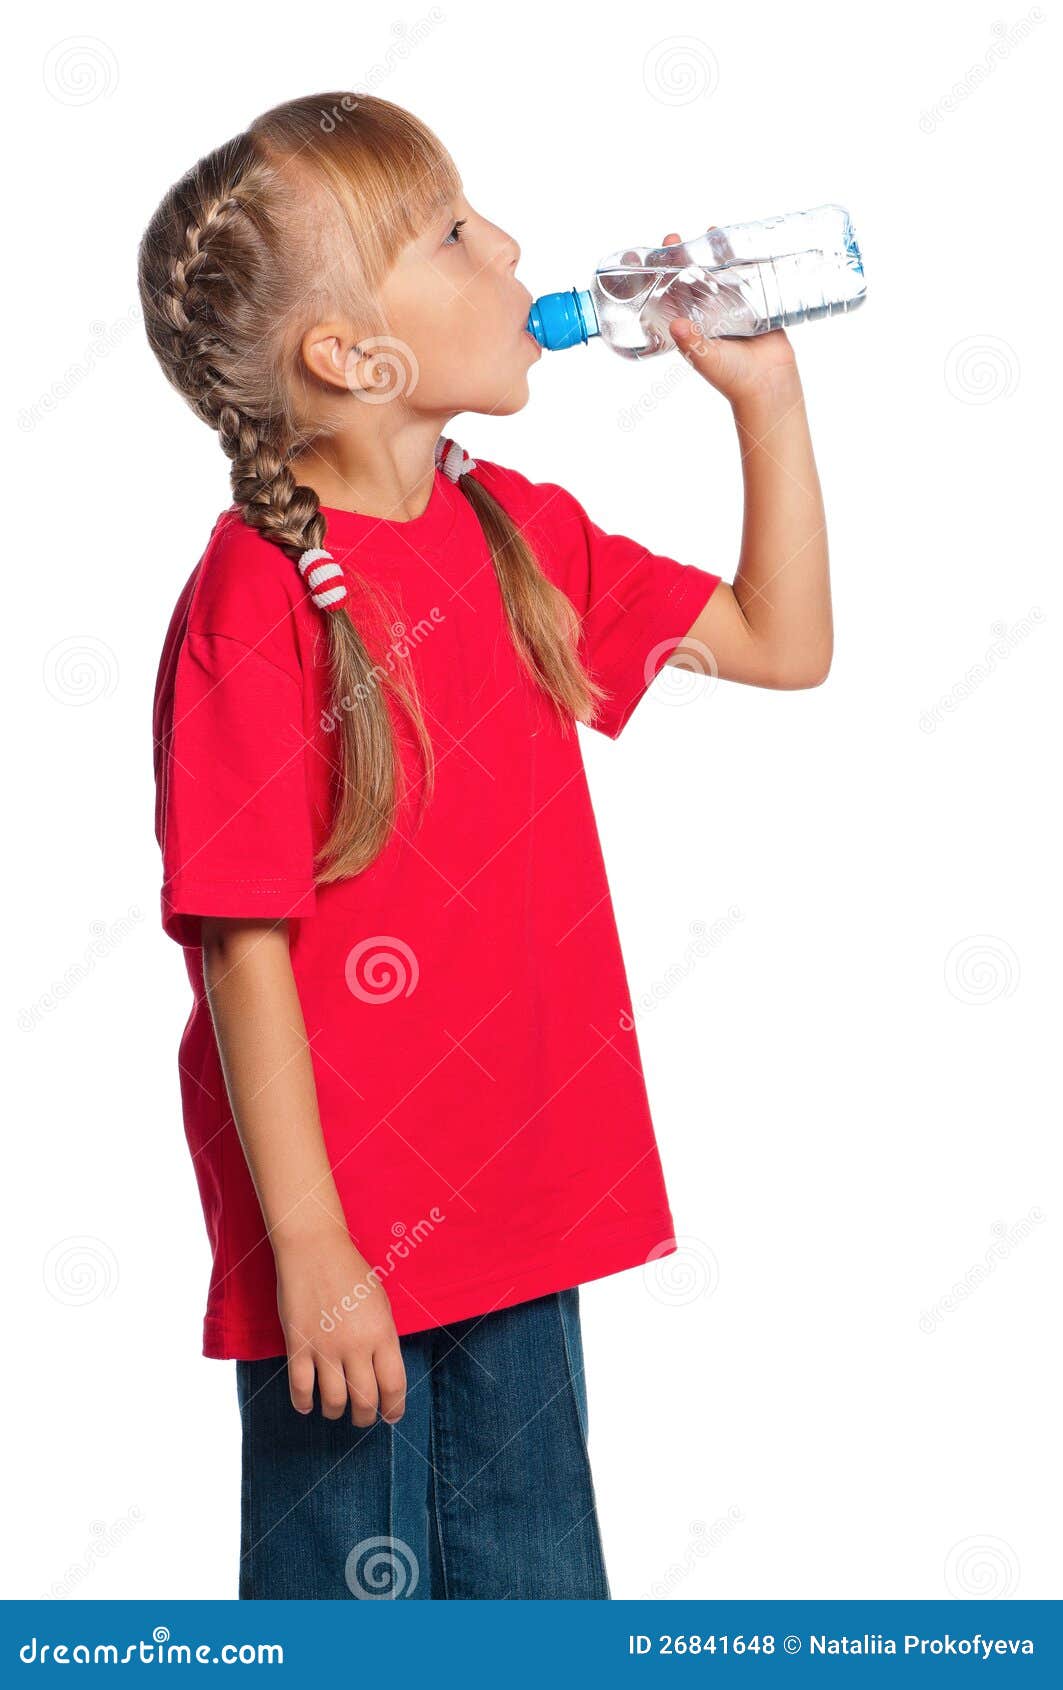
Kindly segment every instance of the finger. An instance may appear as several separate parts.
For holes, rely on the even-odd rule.
[[[715,369],[719,358],[718,342],[712,336],[705,336],[689,318],[676,318],[668,324],[675,345],[692,365]]]
[[[288,1357],[289,1390],[293,1406],[298,1412],[305,1414],[312,1412],[315,1368],[312,1354],[308,1348],[304,1348]]]
[[[319,1355],[317,1359],[318,1384],[323,1417],[332,1420],[340,1418],[344,1414],[347,1403],[347,1387],[344,1369],[333,1359]]]
[[[370,1361],[348,1361],[346,1368],[346,1391],[350,1396],[352,1421],[356,1426],[365,1427],[373,1424],[376,1419],[379,1401],[376,1376]]]
[[[397,1343],[374,1354],[374,1366],[380,1394],[380,1411],[383,1418],[390,1422],[398,1421],[405,1412],[406,1376],[400,1349]]]

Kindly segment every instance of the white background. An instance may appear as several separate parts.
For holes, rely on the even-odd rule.
[[[160,932],[150,704],[166,620],[230,491],[218,443],[169,390],[148,351],[135,307],[135,243],[158,198],[185,168],[273,102],[317,90],[367,89],[416,110],[452,151],[472,202],[521,241],[520,277],[534,294],[587,283],[598,258],[621,247],[835,200],[849,207],[864,252],[869,299],[853,317],[793,329],[828,513],[836,619],[835,665],[824,688],[783,694],[663,675],[618,744],[582,730],[681,1252],[656,1278],[632,1270],[582,1290],[592,1458],[615,1597],[1051,1597],[1059,1593],[1059,1499],[1050,1426],[1058,1423],[1058,985],[1058,439],[1058,178],[1045,167],[1060,71],[1054,7],[605,5],[299,5],[127,7],[90,3],[22,11],[8,215],[16,296],[8,315],[9,765],[23,780],[11,817],[6,1320],[9,1596],[226,1598],[237,1594],[239,1427],[232,1365],[199,1356],[208,1250],[180,1117],[175,1050],[191,1001],[179,950]],[[673,354],[632,366],[598,343],[539,361],[518,417],[455,419],[466,449],[569,487],[601,525],[732,578],[741,535],[741,470],[728,405]],[[718,942],[696,957],[692,924],[722,922]]]

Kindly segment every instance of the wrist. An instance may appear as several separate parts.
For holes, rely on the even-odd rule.
[[[793,409],[795,405],[803,403],[803,389],[798,368],[795,364],[771,371],[760,377],[751,388],[734,396],[731,402],[732,412],[736,422],[744,426],[762,426],[766,420],[773,420]]]
[[[269,1238],[277,1264],[310,1255],[318,1255],[339,1246],[349,1249],[354,1246],[344,1218],[333,1214],[311,1197],[307,1199],[269,1229]]]

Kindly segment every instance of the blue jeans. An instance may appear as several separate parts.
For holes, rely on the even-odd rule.
[[[587,1408],[577,1286],[483,1315],[399,1338],[407,1377],[406,1412],[398,1423],[354,1427],[349,1410],[338,1421],[323,1418],[316,1386],[312,1414],[300,1415],[291,1404],[285,1356],[236,1363],[242,1442],[240,1599],[610,1599],[587,1449]]]

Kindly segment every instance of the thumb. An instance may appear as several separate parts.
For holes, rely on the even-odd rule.
[[[678,317],[670,322],[669,327],[672,337],[680,351],[691,356],[705,355],[712,345],[711,339],[707,339],[688,317]]]

